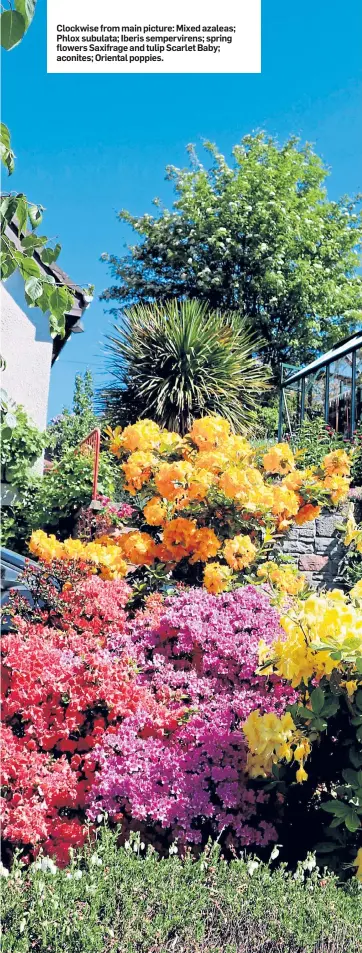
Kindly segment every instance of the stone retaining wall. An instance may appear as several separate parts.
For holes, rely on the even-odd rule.
[[[294,526],[284,538],[280,548],[284,554],[292,557],[298,568],[303,573],[311,586],[318,589],[322,588],[331,589],[344,586],[338,572],[339,563],[347,551],[342,541],[343,535],[338,528],[346,519],[347,506],[343,506],[338,511],[322,510],[318,518],[301,526]]]

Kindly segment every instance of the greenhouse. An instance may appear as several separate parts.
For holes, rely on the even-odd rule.
[[[304,421],[323,416],[326,422],[336,431],[346,437],[350,438],[362,414],[362,332],[358,332],[338,344],[305,367],[299,368],[286,364],[282,365],[279,411],[279,439],[293,435]]]

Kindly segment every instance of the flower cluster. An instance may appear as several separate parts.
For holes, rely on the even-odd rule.
[[[246,439],[232,433],[229,423],[222,418],[209,416],[195,421],[188,435],[184,437],[163,430],[153,421],[145,419],[123,429],[108,430],[109,449],[120,461],[124,492],[130,493],[137,528],[99,537],[93,542],[83,544],[78,540],[67,540],[62,544],[38,531],[33,535],[30,546],[32,552],[44,559],[78,557],[89,562],[106,578],[122,578],[130,567],[164,566],[166,574],[172,572],[176,580],[201,583],[212,593],[220,593],[245,580],[245,573],[255,573],[264,560],[274,533],[287,530],[293,521],[301,524],[318,516],[321,504],[329,502],[336,504],[348,493],[349,459],[345,451],[336,450],[325,457],[320,468],[298,469],[290,445],[281,442],[268,450],[260,459]],[[289,591],[296,592],[296,583],[289,573]]]
[[[275,827],[263,818],[263,805],[267,806],[268,796],[246,782],[246,746],[241,725],[255,707],[265,713],[282,714],[295,697],[294,691],[276,676],[270,681],[255,674],[258,646],[261,637],[269,642],[279,632],[278,615],[261,591],[249,586],[231,593],[214,596],[201,589],[193,589],[160,603],[159,597],[152,597],[145,610],[137,614],[132,626],[132,639],[146,659],[141,679],[159,699],[173,707],[184,703],[185,713],[168,737],[153,737],[148,724],[128,717],[118,733],[104,738],[103,743],[92,752],[92,758],[97,758],[97,780],[91,792],[88,814],[93,821],[101,813],[150,826],[168,838],[176,837],[180,843],[202,843],[210,836],[223,836],[223,841],[240,845],[265,844],[276,837]]]
[[[105,812],[124,828],[143,825],[144,833],[161,850],[175,838],[184,844],[201,844],[211,836],[220,836],[228,845],[264,845],[277,838],[271,821],[268,795],[246,775],[247,749],[241,726],[254,709],[283,716],[287,705],[295,700],[295,691],[276,674],[269,679],[255,673],[260,639],[269,644],[280,635],[278,616],[264,592],[251,586],[214,597],[202,589],[191,589],[164,600],[158,593],[148,598],[146,607],[131,618],[125,612],[130,591],[125,581],[108,581],[94,575],[64,587],[61,596],[61,613],[48,613],[42,622],[15,617],[16,630],[3,638],[2,711],[3,725],[3,832],[7,843],[23,847],[26,856],[34,857],[41,846],[61,864],[67,863],[69,847],[83,844],[87,825],[96,823]]]
[[[307,738],[297,731],[290,712],[279,717],[274,713],[269,713],[262,715],[257,711],[253,711],[243,725],[243,730],[248,742],[249,751],[247,761],[247,771],[253,777],[261,776],[266,777],[271,774],[273,765],[282,760],[290,763],[293,759],[299,765],[296,774],[296,781],[301,782],[307,779],[307,774],[304,768],[304,762],[311,750],[311,746]]]

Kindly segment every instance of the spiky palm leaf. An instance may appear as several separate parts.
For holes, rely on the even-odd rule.
[[[244,320],[235,313],[222,315],[196,300],[184,300],[146,306],[136,306],[125,313],[122,326],[114,326],[115,333],[107,338],[108,365],[113,382],[104,388],[99,398],[102,410],[113,425],[125,422],[124,417],[128,410],[129,422],[136,417],[151,417],[163,426],[184,434],[190,427],[194,418],[213,413],[219,414],[228,419],[236,432],[244,433],[249,431],[255,422],[255,409],[260,392],[268,387],[269,371],[253,356],[258,343],[247,327]]]

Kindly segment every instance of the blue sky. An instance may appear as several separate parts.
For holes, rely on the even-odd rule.
[[[106,265],[99,261],[102,251],[121,253],[125,244],[133,240],[131,230],[117,221],[115,212],[124,207],[136,214],[152,211],[152,199],[157,195],[169,206],[173,200],[171,186],[163,180],[165,164],[186,165],[185,146],[192,141],[201,148],[202,138],[212,139],[228,157],[232,147],[245,133],[262,128],[283,140],[292,133],[312,142],[332,171],[328,184],[330,198],[362,190],[362,107],[362,60],[360,50],[362,11],[360,0],[342,4],[337,0],[305,0],[302,4],[285,0],[263,0],[262,27],[262,75],[76,76],[46,74],[46,1],[39,0],[34,21],[21,45],[2,57],[3,87],[2,119],[10,128],[17,159],[11,186],[46,207],[43,233],[60,240],[63,249],[58,263],[80,284],[94,283],[97,296],[110,283]],[[97,387],[105,380],[102,342],[112,323],[97,299],[86,314],[86,333],[72,336],[53,370],[49,406],[49,418],[71,403],[75,373],[91,368]]]

